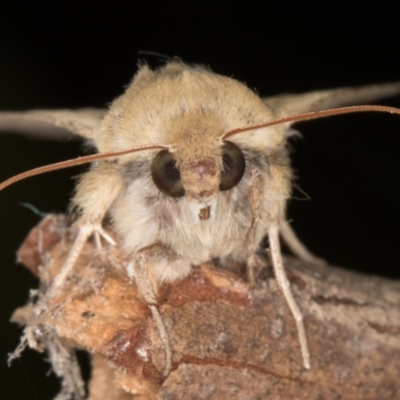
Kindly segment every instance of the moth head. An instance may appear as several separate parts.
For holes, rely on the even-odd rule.
[[[220,158],[201,158],[188,163],[178,163],[174,153],[166,149],[159,151],[153,159],[151,166],[151,173],[154,184],[165,195],[176,198],[186,196],[194,214],[198,214],[198,218],[201,220],[209,219],[216,201],[219,192],[233,189],[241,180],[245,171],[245,160],[242,152],[238,146],[232,142],[227,141],[222,144],[220,154]]]

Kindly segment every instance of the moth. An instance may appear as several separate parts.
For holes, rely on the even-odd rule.
[[[276,278],[296,323],[304,368],[310,368],[310,359],[305,327],[301,312],[292,294],[282,261],[279,235],[299,258],[314,262],[320,262],[300,242],[286,220],[286,202],[290,198],[293,178],[287,144],[292,133],[291,125],[297,121],[350,112],[369,111],[400,112],[394,108],[378,106],[362,106],[328,110],[333,107],[367,102],[400,93],[400,83],[377,85],[262,98],[237,80],[216,74],[201,66],[192,66],[173,60],[155,71],[143,64],[123,95],[115,100],[108,109],[48,110],[0,113],[0,130],[9,131],[58,140],[78,136],[87,141],[96,149],[96,154],[39,168],[9,179],[0,185],[0,190],[23,178],[56,169],[92,162],[90,170],[80,177],[72,203],[79,232],[62,270],[53,283],[48,295],[54,294],[73,270],[74,264],[86,240],[93,235],[100,249],[103,240],[113,245],[115,241],[101,228],[104,218],[109,216],[114,230],[122,240],[122,245],[133,261],[127,266],[129,275],[134,279],[155,320],[165,351],[165,375],[170,371],[172,352],[165,327],[157,308],[156,291],[159,283],[172,283],[189,275],[192,266],[215,259],[223,266],[231,260],[247,265],[249,283],[254,286],[257,251],[265,235],[269,238],[270,253]]]

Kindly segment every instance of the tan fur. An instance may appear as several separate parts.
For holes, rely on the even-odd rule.
[[[155,280],[172,281],[182,277],[190,271],[190,265],[202,263],[216,257],[227,257],[231,255],[242,262],[245,257],[245,240],[251,221],[249,176],[251,165],[247,165],[244,177],[237,187],[225,192],[219,192],[220,173],[222,166],[220,135],[234,128],[262,122],[275,117],[262,100],[244,85],[232,79],[214,74],[200,67],[192,67],[179,63],[172,63],[158,71],[150,71],[146,66],[141,69],[124,95],[114,102],[104,120],[96,143],[100,151],[112,151],[148,143],[171,144],[186,192],[186,196],[176,199],[160,194],[149,175],[128,183],[124,190],[117,184],[119,192],[109,211],[114,227],[123,239],[125,248],[134,255],[142,248],[160,242],[177,254],[176,267],[161,269],[158,265],[153,272]],[[271,164],[271,171],[260,171],[266,183],[266,193],[264,197],[262,229],[258,229],[257,241],[264,235],[270,219],[281,220],[284,215],[286,200],[290,195],[290,183],[291,177],[287,162],[285,166]],[[74,202],[81,208],[84,219],[87,213],[93,218],[93,207],[99,199],[102,188],[106,191],[118,181],[112,169],[105,174],[96,173],[97,167],[82,178]],[[286,146],[285,131],[281,126],[244,133],[233,137],[231,142],[262,153],[267,163],[269,155]],[[201,181],[191,171],[192,164],[205,158],[216,164],[216,173]],[[126,155],[119,161],[120,165],[155,156],[156,151]],[[203,222],[198,217],[200,208],[211,205],[211,217]],[[94,183],[96,174],[101,177],[102,185]],[[107,199],[111,199],[118,192],[113,189]],[[96,208],[99,213],[106,211],[103,205]]]

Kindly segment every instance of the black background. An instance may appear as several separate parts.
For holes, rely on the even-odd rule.
[[[400,32],[399,13],[393,2],[278,2],[222,2],[194,1],[146,2],[135,6],[132,1],[62,2],[40,2],[29,0],[0,6],[0,110],[104,106],[119,94],[135,72],[140,49],[181,57],[186,62],[207,64],[216,72],[237,78],[264,95],[400,80],[399,56]],[[289,206],[289,215],[299,236],[315,253],[336,265],[395,278],[400,278],[397,229],[400,221],[399,186],[400,159],[398,155],[400,120],[399,116],[360,114],[299,124],[304,138],[294,142],[293,165],[299,177],[297,184],[311,197],[311,201],[292,200]],[[41,356],[29,350],[8,370],[5,356],[16,347],[21,330],[8,322],[12,311],[26,302],[29,288],[36,288],[37,282],[21,265],[15,265],[15,252],[30,228],[38,222],[40,218],[18,204],[23,200],[46,212],[65,211],[73,186],[73,178],[82,168],[48,174],[22,182],[0,193],[0,336],[0,399],[50,399],[57,392],[57,381],[45,376],[50,369]],[[0,138],[0,180],[34,167],[77,156],[80,152],[80,144],[40,142],[3,134]],[[400,97],[382,103],[400,107]],[[295,190],[294,197],[305,198],[301,192]],[[153,65],[156,58],[146,57]]]

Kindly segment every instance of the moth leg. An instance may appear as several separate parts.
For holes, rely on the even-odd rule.
[[[150,309],[158,331],[163,347],[165,355],[165,363],[163,373],[164,376],[168,376],[172,367],[172,352],[168,334],[162,317],[157,307],[156,290],[155,280],[150,270],[151,259],[155,258],[155,262],[157,263],[159,258],[169,259],[168,250],[161,244],[156,243],[156,244],[146,247],[140,250],[135,258],[134,267],[134,273],[139,292]]]
[[[279,228],[276,222],[272,222],[269,229],[268,234],[271,255],[275,276],[279,286],[281,289],[288,304],[296,323],[303,361],[303,364],[306,369],[310,369],[310,359],[308,346],[304,323],[302,314],[292,294],[289,281],[286,275],[282,260],[279,239]],[[252,171],[250,201],[252,208],[252,214],[253,216],[251,225],[247,234],[246,242],[247,254],[247,264],[248,278],[251,285],[254,285],[254,269],[256,264],[255,245],[255,232],[258,220],[260,219],[262,194],[264,183],[259,173],[256,169]],[[295,236],[300,245],[304,247]]]
[[[75,223],[78,228],[78,234],[68,255],[60,271],[54,280],[50,289],[50,296],[54,295],[59,288],[63,285],[66,279],[71,272],[75,263],[81,252],[85,243],[92,234],[94,234],[97,248],[101,248],[101,237],[112,245],[116,245],[114,241],[102,228],[101,223],[109,207],[122,190],[123,186],[120,178],[114,167],[111,163],[97,163],[94,168],[82,176],[77,186],[77,191],[72,202],[72,206],[77,209],[81,216]]]
[[[95,225],[94,224],[93,233],[97,249],[100,250],[102,249],[101,238],[102,238],[111,245],[115,247],[116,243],[112,237],[103,229],[100,223]]]
[[[79,227],[79,231],[77,236],[69,253],[60,271],[55,278],[53,282],[51,287],[50,294],[55,294],[55,291],[61,287],[65,281],[67,277],[71,272],[75,263],[79,256],[85,243],[89,238],[92,234],[95,235],[96,243],[98,249],[102,248],[101,247],[100,237],[103,237],[106,241],[112,245],[116,244],[114,240],[102,228],[100,223],[95,224],[87,223],[81,223]]]
[[[303,364],[306,369],[310,369],[310,357],[307,340],[303,318],[303,316],[294,298],[290,287],[290,283],[287,277],[282,260],[279,239],[279,228],[277,222],[272,222],[269,228],[268,233],[270,245],[271,257],[273,262],[273,266],[276,279],[284,295],[296,323],[301,350],[303,360]]]
[[[254,271],[257,264],[255,249],[256,248],[255,239],[255,234],[257,223],[260,218],[261,212],[261,206],[263,186],[263,181],[260,174],[258,170],[253,169],[250,183],[251,187],[250,198],[250,202],[252,210],[252,220],[251,225],[247,233],[246,239],[247,261],[247,276],[250,286],[254,287],[255,283],[255,276]]]
[[[303,244],[297,236],[287,221],[282,221],[280,225],[280,233],[283,239],[293,254],[300,258],[301,260],[315,264],[326,264],[326,261],[316,256],[309,251]]]

